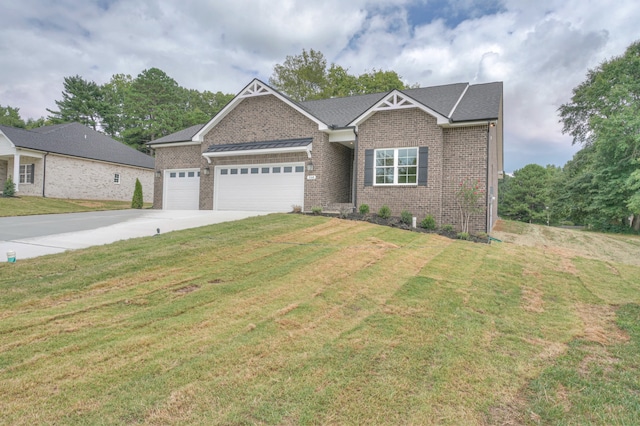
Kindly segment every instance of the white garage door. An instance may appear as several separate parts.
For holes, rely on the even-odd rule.
[[[304,207],[304,163],[286,163],[282,164],[248,165],[240,166],[217,166],[215,171],[214,210],[242,210],[280,212],[292,212],[292,206]]]
[[[163,209],[170,210],[199,210],[199,193],[200,173],[199,169],[177,169],[175,170],[165,170],[164,181],[164,192],[163,196],[164,202]]]

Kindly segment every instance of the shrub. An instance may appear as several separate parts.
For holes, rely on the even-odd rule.
[[[143,205],[143,193],[142,186],[138,178],[136,178],[135,188],[134,191],[131,206],[131,208],[136,209],[142,209]]]
[[[460,232],[457,234],[457,238],[461,240],[469,240],[470,238],[470,234],[467,232]]]
[[[369,213],[370,211],[369,205],[367,204],[361,204],[359,207],[359,213],[363,215],[365,215]]]
[[[9,176],[6,181],[4,187],[2,196],[5,197],[13,197],[15,194],[15,185],[11,177]]]
[[[298,205],[292,205],[292,212],[295,213],[301,213],[302,211],[302,207]]]
[[[413,216],[411,212],[405,210],[401,212],[401,222],[405,224],[410,225],[412,224],[412,220]]]
[[[322,211],[322,207],[320,206],[315,206],[311,208],[311,212],[315,215],[317,215],[321,213]]]
[[[442,230],[446,232],[450,232],[454,230],[454,229],[453,225],[449,224],[446,224],[442,226]]]
[[[348,217],[349,215],[353,210],[353,208],[345,207],[341,207],[339,210],[339,217],[342,219],[344,219]]]
[[[428,230],[435,230],[436,228],[436,223],[435,218],[431,215],[429,214],[422,220],[420,226],[425,229]]]
[[[379,210],[378,212],[378,216],[384,219],[387,219],[391,217],[391,210],[387,205],[383,205]]]

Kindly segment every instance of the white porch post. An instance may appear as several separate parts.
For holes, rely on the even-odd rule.
[[[14,157],[14,161],[13,174],[12,179],[15,185],[15,191],[17,192],[19,191],[20,169],[20,154],[15,153]]]

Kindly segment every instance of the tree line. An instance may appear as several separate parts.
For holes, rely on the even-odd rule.
[[[640,42],[634,42],[622,55],[603,62],[596,68],[588,71],[586,80],[574,89],[571,100],[559,108],[560,121],[563,125],[563,132],[572,135],[574,144],[580,144],[582,148],[563,167],[528,165],[514,172],[513,177],[506,176],[500,184],[499,193],[499,214],[504,218],[537,223],[585,225],[596,230],[620,232],[640,231]]]
[[[151,68],[143,71],[134,78],[130,75],[116,74],[106,83],[101,85],[77,75],[64,78],[61,99],[55,101],[57,109],[47,109],[49,116],[25,121],[20,117],[19,108],[0,106],[0,124],[29,129],[46,125],[70,122],[78,122],[144,152],[148,142],[196,124],[204,124],[222,109],[235,95],[219,92],[199,91],[182,87],[163,71],[157,68]],[[386,91],[408,87],[394,71],[375,70],[358,76],[350,74],[347,69],[335,64],[328,66],[322,53],[312,49],[307,52],[304,48],[300,55],[287,56],[283,64],[276,64],[269,82],[273,87],[297,101]]]

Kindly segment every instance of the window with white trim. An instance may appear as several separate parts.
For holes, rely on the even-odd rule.
[[[113,183],[116,184],[120,184],[120,175],[119,173],[115,173],[114,176]]]
[[[392,149],[379,149],[375,150],[375,185],[416,185],[418,182],[418,148],[394,148]]]
[[[29,184],[27,183],[33,184],[34,182],[34,164],[21,164],[20,167],[19,183],[22,184]]]

